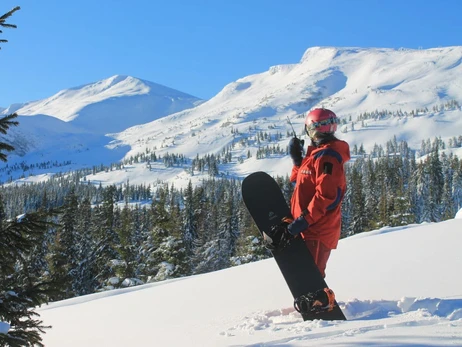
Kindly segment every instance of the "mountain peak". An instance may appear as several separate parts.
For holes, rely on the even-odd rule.
[[[41,114],[51,116],[66,122],[72,121],[82,127],[95,129],[107,133],[125,130],[122,126],[128,127],[133,125],[147,122],[157,118],[195,106],[201,99],[179,91],[151,82],[130,76],[124,75],[115,75],[105,79],[72,88],[62,90],[48,98],[24,104],[11,105],[4,113],[12,110],[20,115],[32,116]],[[120,119],[115,122],[114,115],[123,114],[125,119],[122,123]]]
[[[190,157],[218,152],[231,146],[238,163],[250,154],[253,159],[261,144],[247,140],[268,129],[276,132],[270,138],[294,131],[286,124],[289,117],[296,132],[303,130],[303,117],[298,116],[312,108],[322,106],[331,109],[346,122],[339,128],[339,136],[352,145],[363,146],[366,152],[376,144],[385,144],[393,133],[397,139],[407,141],[413,149],[418,149],[423,139],[441,136],[444,141],[459,135],[462,124],[460,107],[451,106],[446,113],[441,105],[453,101],[460,101],[462,97],[462,47],[453,47],[426,49],[361,48],[355,47],[311,47],[305,53],[300,63],[271,66],[268,71],[243,77],[227,85],[214,97],[198,106],[199,99],[164,86],[131,76],[115,75],[100,81],[60,92],[49,98],[14,108],[19,115],[35,115],[39,113],[57,118],[71,124],[59,124],[64,128],[87,135],[99,135],[97,144],[87,144],[87,148],[104,148],[109,151],[124,149],[121,159],[153,151],[160,156],[170,153],[178,153]],[[43,153],[53,159],[60,146],[48,145],[54,135],[56,143],[62,143],[62,137],[37,129],[30,118],[30,131],[26,131],[23,116],[20,130],[27,135],[27,140],[36,138],[34,150],[42,158]],[[262,161],[254,162],[252,158],[235,170],[248,172],[263,168],[274,174],[285,174],[284,165],[265,165]],[[384,110],[397,115],[384,119],[371,113]],[[85,141],[76,135],[73,148],[80,148]],[[81,160],[88,165],[89,153],[81,153]],[[280,139],[278,145],[282,148],[287,145],[286,139]],[[356,120],[363,114],[368,115],[364,122]],[[42,137],[47,139],[47,143],[41,146]],[[276,160],[285,161],[286,157],[282,156]],[[66,138],[66,144],[71,144],[71,140]],[[56,132],[58,121],[52,130]],[[98,155],[97,164],[102,160]]]

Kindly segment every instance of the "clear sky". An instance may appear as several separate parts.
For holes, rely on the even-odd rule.
[[[51,96],[59,90],[93,82],[118,74],[129,75],[161,84],[204,99],[213,98],[226,84],[248,75],[265,71],[272,65],[298,63],[306,49],[314,46],[416,48],[427,48],[462,45],[462,0],[415,1],[410,0],[200,0],[1,0],[0,15],[17,5],[22,7],[6,22],[18,25],[18,29],[4,29],[0,37],[10,42],[1,44],[0,57],[1,70],[0,106],[6,107],[12,103],[31,101]]]

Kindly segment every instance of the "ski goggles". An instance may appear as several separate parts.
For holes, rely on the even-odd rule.
[[[323,126],[328,125],[335,124],[339,124],[340,122],[341,121],[337,118],[329,118],[324,120],[316,122],[313,122],[309,125],[305,125],[306,130],[314,130]]]

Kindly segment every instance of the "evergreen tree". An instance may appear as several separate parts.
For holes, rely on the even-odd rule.
[[[20,8],[18,5],[11,10],[1,16],[0,17],[0,27],[5,28],[17,28],[17,26],[13,24],[6,23],[6,20],[13,15],[13,13],[21,9]],[[0,43],[4,43],[9,42],[5,39],[0,39]],[[0,34],[2,34],[2,32],[0,29]],[[1,50],[1,46],[0,48]]]
[[[391,226],[399,226],[406,225],[410,224],[414,222],[414,218],[411,207],[410,196],[403,191],[403,186],[399,186],[401,187],[396,191],[394,193],[392,197],[392,214],[389,219]]]
[[[374,230],[377,226],[378,210],[379,192],[377,188],[377,173],[372,160],[367,160],[362,163],[364,163],[363,172],[364,172],[363,177],[364,182],[363,187],[365,203],[364,210],[364,217],[366,221],[368,230]]]
[[[257,227],[242,201],[240,202],[239,211],[240,220],[239,227],[240,233],[237,242],[235,256],[231,257],[231,265],[239,265],[265,259],[271,256],[271,254],[267,248],[263,245],[260,232]]]
[[[96,278],[97,274],[96,257],[96,240],[94,240],[94,231],[95,229],[92,223],[92,209],[89,197],[85,197],[81,202],[78,207],[77,223],[76,227],[78,238],[78,248],[76,273],[75,291],[77,296],[93,293],[97,289],[98,285]]]
[[[189,267],[183,240],[174,236],[167,236],[154,252],[154,256],[159,260],[157,264],[157,272],[154,278],[155,281],[159,281],[188,275],[188,271]]]
[[[28,255],[35,244],[41,240],[48,227],[46,214],[38,212],[31,214],[27,214],[12,220],[2,220],[0,234],[0,321],[5,322],[10,325],[10,330],[5,334],[0,334],[0,345],[15,346],[43,346],[41,335],[47,327],[38,319],[39,315],[35,312],[35,308],[39,305],[47,302],[52,293],[52,283],[48,282],[36,277],[28,269]]]
[[[48,275],[53,281],[60,283],[62,291],[58,294],[54,295],[53,300],[61,300],[73,297],[72,296],[72,279],[70,275],[71,269],[71,265],[68,257],[65,238],[63,236],[63,230],[58,230],[55,234],[54,241],[50,247],[49,252],[46,257],[50,274]]]
[[[120,241],[120,243],[117,248],[119,254],[119,258],[123,261],[124,265],[124,269],[119,275],[120,277],[129,278],[135,278],[135,270],[136,266],[135,261],[135,254],[134,233],[135,229],[134,227],[132,211],[129,209],[128,204],[125,204],[123,209],[121,213],[121,223],[117,230],[118,237]]]
[[[49,255],[51,277],[65,284],[62,289],[62,297],[55,299],[64,299],[74,297],[76,293],[75,288],[78,284],[77,273],[78,260],[77,257],[79,244],[76,229],[76,221],[78,209],[78,201],[75,192],[75,187],[71,187],[71,189],[65,198],[60,223],[60,227],[55,236],[55,242],[52,246]]]
[[[430,222],[437,222],[441,221],[441,217],[442,213],[441,208],[441,203],[443,194],[444,184],[444,178],[443,174],[442,165],[439,156],[438,145],[435,151],[430,155],[426,164],[428,165],[429,183],[429,194],[428,198],[430,217]]]
[[[0,133],[5,135],[10,126],[17,126],[19,123],[13,120],[17,117],[17,114],[13,113],[13,114],[8,115],[0,119]],[[3,152],[7,151],[11,151],[15,149],[10,145],[4,142],[0,142],[0,160],[4,162],[8,161],[7,160],[7,155]]]
[[[36,276],[35,272],[30,271],[28,259],[36,244],[41,244],[48,225],[46,221],[47,217],[43,211],[32,214],[26,214],[20,217],[7,220],[4,209],[3,201],[0,195],[0,321],[8,324],[10,328],[6,333],[0,334],[0,345],[17,346],[43,346],[41,335],[46,328],[38,318],[35,308],[42,303],[46,303],[50,294],[49,284]],[[12,114],[0,119],[0,133],[6,134],[10,126],[15,126],[19,123],[13,119],[18,115]],[[15,25],[6,23],[7,19],[20,8],[16,7],[0,17],[0,28],[16,28]],[[12,146],[0,140],[0,160],[6,161],[7,155],[3,152],[14,150]],[[1,44],[8,40],[0,39]]]
[[[351,214],[352,222],[350,226],[350,230],[351,234],[355,234],[367,231],[367,221],[365,218],[365,199],[363,191],[362,175],[359,170],[359,165],[355,163],[352,169],[351,179],[350,183],[351,191],[351,197],[352,209]]]
[[[238,221],[238,216],[237,214],[238,206],[236,198],[237,196],[235,181],[231,181],[225,185],[225,189],[221,191],[221,198],[218,199],[219,203],[217,212],[218,222],[218,227],[217,232],[219,239],[218,245],[221,252],[221,264],[220,268],[225,268],[229,266],[231,257],[235,255],[237,243],[236,242],[239,236]]]
[[[414,177],[415,182],[414,184],[416,188],[416,207],[417,223],[426,222],[430,222],[430,216],[431,214],[429,210],[428,205],[427,199],[429,195],[429,179],[428,170],[427,166],[423,163],[419,163],[416,170],[415,179]]]
[[[462,207],[462,161],[456,157],[452,160],[451,165],[454,173],[453,176],[452,189],[453,189],[452,193],[454,205],[456,211],[460,210]]]
[[[199,202],[195,199],[194,191],[191,180],[190,180],[184,194],[184,206],[183,213],[184,215],[183,238],[186,249],[187,255],[192,255],[195,241],[197,239],[198,221],[198,216],[200,209],[198,205]]]
[[[116,248],[119,243],[118,237],[114,229],[115,225],[115,196],[116,190],[115,186],[109,186],[103,190],[103,200],[101,206],[96,207],[94,211],[94,217],[93,222],[96,226],[95,233],[96,250],[95,259],[98,271],[97,278],[100,286],[104,286],[115,272],[114,266],[118,266],[118,253]]]

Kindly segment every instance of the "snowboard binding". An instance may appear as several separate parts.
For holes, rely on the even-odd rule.
[[[299,297],[294,300],[294,307],[299,313],[304,314],[312,313],[317,314],[323,312],[328,312],[333,310],[335,306],[335,295],[333,291],[329,288],[325,288],[319,290],[314,293],[310,293],[303,295]]]
[[[293,221],[292,218],[287,217],[283,218],[281,223],[276,225],[272,226],[269,232],[262,232],[263,236],[263,242],[265,247],[271,251],[279,250],[282,249],[288,245],[293,237],[288,231],[287,226]]]

